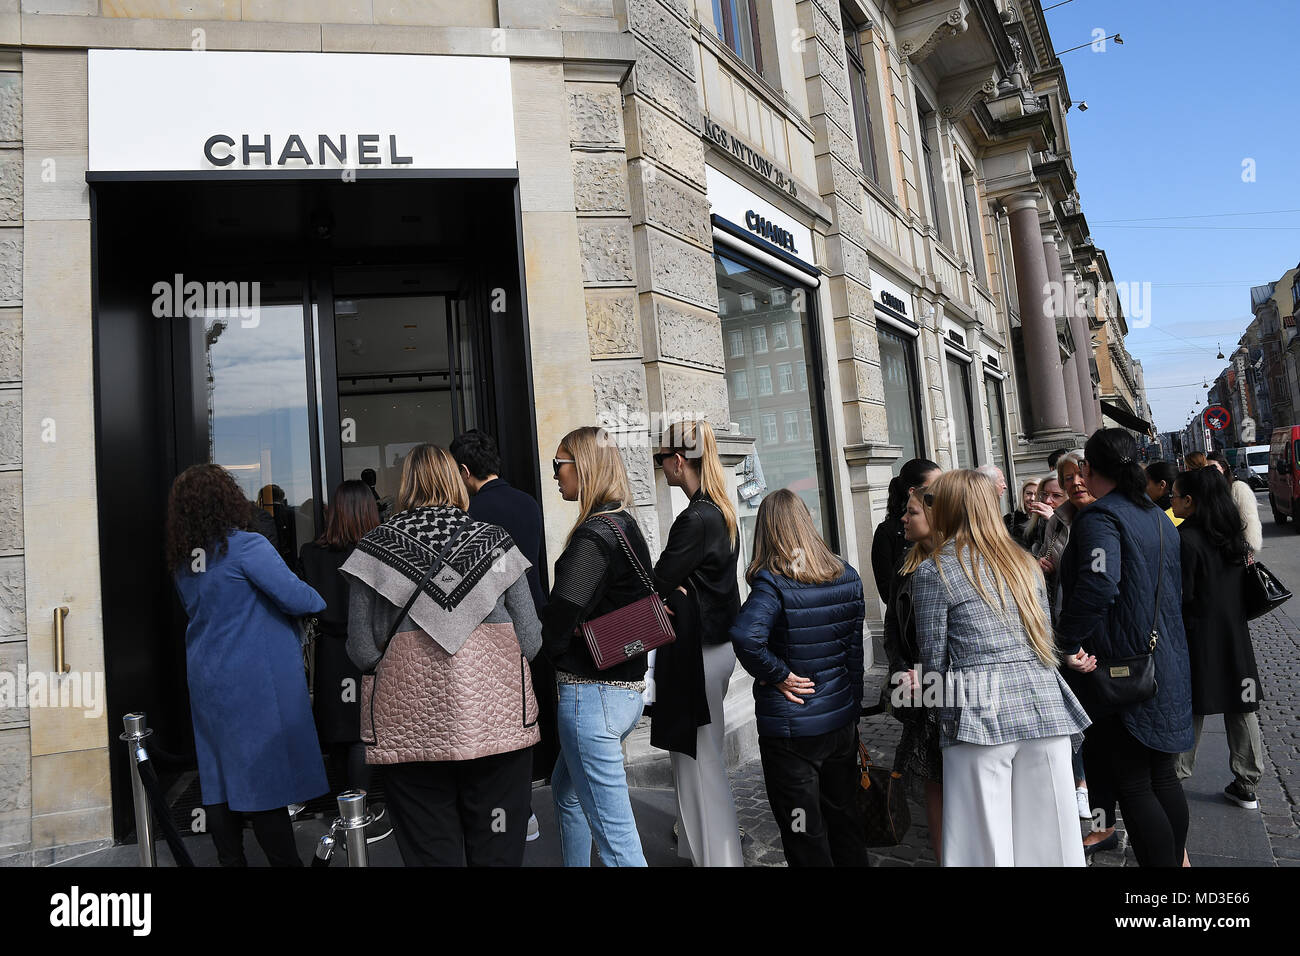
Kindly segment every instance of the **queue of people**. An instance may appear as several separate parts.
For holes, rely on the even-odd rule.
[[[547,594],[537,573],[543,526],[537,501],[507,485],[491,438],[471,430],[446,449],[422,444],[408,453],[390,515],[381,522],[374,489],[362,481],[343,482],[332,497],[323,534],[300,549],[296,576],[254,526],[246,498],[219,465],[194,465],[175,481],[168,505],[168,560],[188,616],[187,657],[203,798],[221,865],[244,865],[240,833],[245,816],[272,865],[298,865],[289,808],[327,792],[322,746],[351,788],[384,787],[367,839],[393,835],[406,865],[521,865],[526,841],[540,837],[531,785],[549,780],[564,865],[591,866],[593,847],[606,866],[646,866],[624,767],[623,744],[645,713],[647,652],[634,643],[611,665],[586,640],[603,622],[652,597],[676,636],[656,652],[651,744],[669,752],[675,787],[678,855],[697,866],[743,866],[737,814],[727,777],[723,706],[737,663],[752,677],[759,748],[768,797],[789,865],[867,865],[866,835],[858,804],[865,600],[859,572],[826,545],[801,497],[783,488],[761,501],[743,574],[750,594],[739,598],[740,527],[710,424],[679,422],[665,432],[653,461],[685,499],[656,562],[638,524],[619,446],[599,427],[576,428],[559,441],[552,464],[557,494],[577,507]],[[1007,482],[997,469],[945,472],[926,458],[907,461],[891,484],[887,513],[872,542],[872,573],[884,602],[889,711],[904,724],[895,765],[924,801],[931,845],[944,865],[1083,865],[1086,854],[1113,845],[1117,805],[1142,866],[1184,862],[1188,812],[1180,781],[1192,772],[1204,717],[1223,713],[1232,755],[1228,799],[1250,808],[1261,771],[1258,674],[1241,610],[1221,593],[1237,589],[1258,528],[1215,464],[1172,475],[1157,462],[1144,471],[1127,432],[1103,428],[1081,449],[1060,451],[1054,473],[1020,485],[1017,509],[1001,515]],[[1110,677],[1116,660],[1160,678],[1136,695]],[[309,619],[315,639],[314,703],[304,678],[299,619]],[[1081,839],[1078,818],[1094,818],[1093,831]]]

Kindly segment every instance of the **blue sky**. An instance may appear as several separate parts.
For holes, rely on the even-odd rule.
[[[1215,358],[1220,342],[1226,355],[1251,321],[1249,287],[1274,281],[1300,261],[1300,4],[1293,0],[1238,0],[1227,4],[1193,0],[1075,0],[1045,13],[1057,51],[1092,41],[1094,28],[1122,35],[1123,46],[1108,42],[1103,53],[1087,48],[1061,55],[1073,103],[1086,100],[1089,110],[1067,114],[1081,203],[1096,244],[1106,250],[1116,281],[1152,284],[1148,328],[1130,328],[1127,349],[1143,363],[1148,394],[1160,432],[1182,428],[1204,390],[1227,363]],[[1254,181],[1243,180],[1243,162],[1253,160]]]

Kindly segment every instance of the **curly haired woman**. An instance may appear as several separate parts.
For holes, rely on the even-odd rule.
[[[198,464],[187,469],[173,482],[168,503],[166,559],[190,622],[186,634],[187,673],[201,788],[207,823],[222,866],[245,866],[241,814],[251,817],[256,838],[272,866],[301,866],[286,805],[324,795],[328,786],[312,715],[295,618],[323,610],[326,602],[288,568],[272,544],[262,535],[249,532],[250,504],[233,478],[217,464]]]

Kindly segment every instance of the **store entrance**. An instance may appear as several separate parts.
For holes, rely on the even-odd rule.
[[[300,548],[320,534],[332,491],[343,480],[360,478],[373,484],[385,510],[392,507],[405,454],[421,441],[445,445],[466,428],[479,427],[496,436],[511,483],[537,494],[539,488],[526,321],[520,279],[514,180],[378,180],[368,181],[94,182],[92,207],[95,265],[96,424],[101,568],[110,730],[119,729],[123,712],[146,711],[175,820],[188,830],[199,799],[185,671],[185,618],[162,560],[167,493],[173,478],[192,463],[217,462],[233,474],[251,503],[266,514],[257,524],[292,568]],[[133,829],[128,769],[120,746],[111,751],[115,837],[125,839]]]

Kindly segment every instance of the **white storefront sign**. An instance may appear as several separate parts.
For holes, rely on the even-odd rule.
[[[871,285],[871,293],[876,304],[885,308],[889,314],[903,317],[916,323],[915,311],[911,294],[901,286],[872,269],[869,273]]]
[[[89,170],[128,172],[169,171],[283,171],[288,175],[313,169],[512,170],[517,169],[509,62],[506,58],[335,53],[208,51],[89,50],[88,61]]]
[[[811,230],[771,203],[711,166],[706,166],[707,187],[711,213],[720,217],[744,232],[761,248],[773,248],[804,263],[811,269],[814,256]]]

